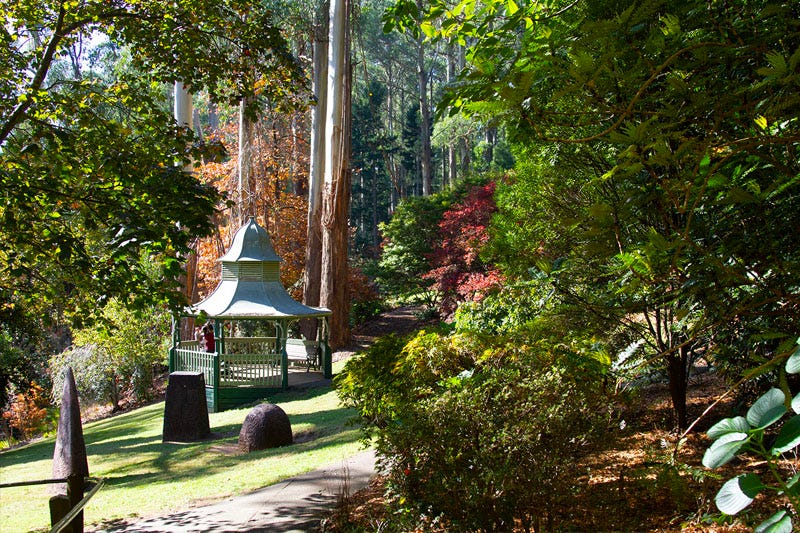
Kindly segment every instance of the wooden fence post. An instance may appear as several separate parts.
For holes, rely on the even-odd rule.
[[[51,497],[49,501],[50,513],[51,527],[58,523],[63,518],[67,515],[71,508],[70,503],[70,498],[66,495],[60,494]],[[71,528],[67,527],[64,531],[71,531]]]
[[[67,495],[69,499],[70,509],[76,508],[83,498],[84,490],[84,477],[79,474],[72,474],[68,476],[67,487]],[[71,522],[70,526],[72,533],[83,533],[84,527],[84,515],[82,510]]]

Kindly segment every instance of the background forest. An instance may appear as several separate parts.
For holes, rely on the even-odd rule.
[[[337,382],[343,400],[358,410],[390,473],[389,485],[411,528],[437,520],[456,530],[552,529],[577,482],[576,460],[620,437],[619,405],[643,383],[662,380],[669,386],[677,445],[697,422],[685,403],[693,374],[712,371],[728,383],[739,407],[708,435],[716,440],[704,466],[721,467],[741,452],[756,451],[780,467],[774,479],[740,477],[727,491],[738,504],[718,507],[732,516],[767,486],[778,491],[771,527],[791,529],[799,486],[794,449],[800,441],[797,365],[800,178],[800,9],[794,2],[697,0],[473,1],[376,0],[350,4],[186,0],[172,4],[86,0],[71,8],[56,2],[3,2],[6,78],[0,80],[0,192],[0,378],[9,424],[24,438],[45,427],[50,389],[66,364],[79,367],[84,394],[117,407],[147,399],[154,372],[164,362],[169,311],[206,296],[217,285],[216,261],[245,217],[253,214],[269,232],[282,263],[282,281],[295,297],[317,306],[309,254],[335,246],[317,239],[316,229],[337,225],[333,210],[314,222],[316,141],[324,78],[318,63],[341,9],[349,14],[343,80],[344,165],[336,195],[323,183],[322,201],[346,210],[344,269],[333,274],[339,318],[333,345],[345,346],[349,328],[387,306],[413,303],[442,324],[407,338],[389,337],[349,363]],[[191,129],[175,123],[172,113],[177,81],[189,86],[194,105]],[[769,427],[790,415],[781,433]]]

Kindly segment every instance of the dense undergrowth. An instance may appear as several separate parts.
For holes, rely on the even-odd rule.
[[[701,459],[710,442],[704,433],[712,423],[736,410],[736,402],[726,393],[729,389],[717,373],[707,372],[692,377],[688,404],[692,417],[704,416],[691,433],[682,438],[678,432],[669,429],[672,417],[668,386],[662,382],[648,384],[627,397],[625,402],[618,404],[617,424],[610,429],[611,436],[594,448],[587,450],[568,467],[573,477],[564,477],[559,497],[553,499],[546,515],[538,514],[531,524],[518,519],[506,527],[496,527],[495,531],[638,531],[659,532],[672,531],[732,533],[752,531],[754,526],[773,512],[776,503],[786,505],[786,500],[758,497],[749,509],[735,517],[725,516],[716,509],[713,498],[725,480],[744,467],[763,474],[767,469],[763,461],[743,458],[717,471],[702,468]],[[440,514],[415,512],[407,497],[398,491],[390,471],[374,479],[370,487],[351,495],[324,521],[322,530],[328,533],[347,533],[368,531],[409,532],[483,531],[480,527],[464,528]],[[797,460],[793,455],[781,466],[786,475],[796,472]]]

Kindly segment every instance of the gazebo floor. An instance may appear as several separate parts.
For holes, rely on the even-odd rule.
[[[303,367],[290,366],[288,374],[288,385],[291,390],[292,388],[299,389],[310,388],[327,385],[331,383],[331,379],[325,379],[322,370],[314,371],[313,369],[308,371]]]

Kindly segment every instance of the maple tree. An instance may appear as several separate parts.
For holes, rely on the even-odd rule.
[[[494,181],[485,185],[472,187],[463,200],[452,205],[443,215],[439,225],[439,237],[429,257],[432,269],[422,277],[434,281],[433,288],[441,294],[439,305],[442,314],[448,315],[454,312],[459,303],[467,301],[479,301],[488,290],[501,284],[504,278],[499,270],[481,259],[481,250],[489,241],[490,236],[488,230],[492,215],[497,209],[493,196],[496,185]]]

